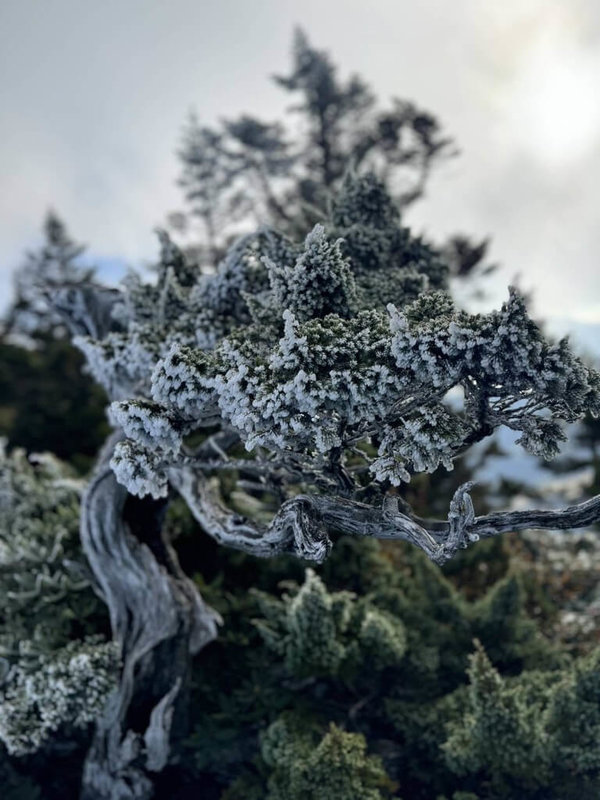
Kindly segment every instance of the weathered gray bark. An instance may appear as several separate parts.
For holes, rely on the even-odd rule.
[[[96,730],[84,767],[81,800],[146,800],[153,796],[153,774],[162,770],[170,758],[173,742],[185,724],[185,702],[191,656],[216,636],[218,615],[205,604],[191,581],[183,574],[171,549],[160,533],[165,504],[132,498],[116,481],[108,463],[114,440],[109,445],[83,499],[81,533],[83,546],[101,594],[108,605],[114,637],[122,651],[122,667],[118,687],[111,697]]]
[[[194,585],[181,570],[175,554],[163,536],[162,527],[166,504],[149,499],[133,498],[116,480],[108,464],[115,445],[121,435],[117,432],[109,440],[100,456],[95,474],[82,500],[81,538],[99,593],[108,605],[114,638],[121,650],[122,667],[117,688],[110,698],[102,718],[98,722],[93,741],[84,765],[81,800],[147,800],[153,796],[153,776],[164,768],[172,755],[174,743],[185,728],[186,700],[191,656],[216,637],[219,616],[204,603]],[[100,339],[120,326],[113,318],[113,307],[120,293],[90,284],[79,284],[54,290],[49,298],[74,335],[89,335]]]
[[[325,558],[331,548],[330,533],[364,536],[381,539],[403,540],[419,546],[433,562],[442,565],[470,543],[506,532],[540,528],[564,530],[587,526],[600,521],[600,497],[558,511],[538,510],[499,512],[476,517],[469,492],[474,483],[468,482],[459,487],[451,501],[447,521],[425,520],[399,511],[398,498],[388,496],[380,508],[344,498],[320,495],[297,495],[283,504],[269,525],[263,525],[232,512],[223,506],[215,489],[202,473],[188,467],[171,469],[170,479],[204,529],[218,542],[261,557],[290,553],[319,563]]]

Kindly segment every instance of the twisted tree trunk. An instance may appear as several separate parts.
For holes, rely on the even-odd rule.
[[[95,473],[82,499],[81,540],[94,577],[97,591],[108,606],[113,636],[120,649],[122,665],[117,687],[109,699],[102,718],[98,722],[93,741],[84,765],[81,800],[147,800],[153,796],[154,776],[164,768],[174,754],[174,746],[186,727],[186,703],[191,656],[216,637],[219,615],[204,603],[193,583],[185,576],[162,530],[167,502],[134,498],[117,482],[109,465],[116,442],[123,436],[117,431],[109,439],[100,455]],[[120,327],[112,312],[120,293],[86,282],[53,288],[47,297],[73,335],[88,335],[99,340]],[[111,399],[121,395],[117,385]]]
[[[172,755],[174,743],[185,728],[185,709],[191,656],[216,636],[218,615],[204,603],[192,582],[184,575],[172,550],[161,533],[167,503],[131,497],[116,481],[108,463],[115,441],[114,436],[105,449],[96,472],[83,498],[81,529],[82,544],[97,582],[97,589],[108,605],[114,638],[121,649],[122,667],[118,687],[110,698],[103,716],[99,722],[84,767],[81,800],[146,800],[153,796],[153,776],[164,768]]]

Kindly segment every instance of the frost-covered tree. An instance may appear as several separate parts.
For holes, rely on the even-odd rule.
[[[91,280],[95,270],[82,266],[79,259],[86,248],[71,238],[64,222],[51,210],[44,220],[44,241],[41,247],[28,253],[24,263],[15,271],[14,292],[15,296],[2,323],[3,333],[7,334],[64,336],[66,332],[60,316],[54,311],[48,300],[48,292],[52,287],[83,283]]]
[[[461,485],[451,501],[446,521],[418,518],[401,498],[402,488],[415,474],[451,468],[456,457],[503,425],[519,432],[521,445],[531,453],[552,459],[564,437],[561,424],[600,410],[600,376],[575,356],[566,340],[550,344],[529,316],[523,299],[515,289],[499,310],[478,316],[456,308],[448,291],[449,266],[442,255],[404,227],[395,200],[375,173],[348,170],[321,223],[299,242],[264,227],[235,242],[213,275],[204,274],[163,233],[155,283],[129,276],[119,296],[56,290],[55,302],[73,328],[93,374],[109,394],[114,431],[83,501],[82,541],[107,606],[124,664],[118,696],[102,719],[84,771],[84,797],[150,797],[153,774],[167,765],[184,710],[189,658],[216,635],[218,615],[206,606],[182,571],[161,529],[165,508],[173,493],[179,493],[205,532],[219,543],[265,558],[285,552],[318,563],[326,558],[338,534],[409,541],[440,565],[480,539],[531,527],[566,529],[588,525],[600,517],[600,497],[560,511],[536,510],[476,515],[469,494],[472,484]],[[329,670],[346,669],[358,647],[374,647],[385,661],[402,655],[403,629],[394,620],[363,607],[353,610],[350,597],[327,598],[314,579],[292,602],[268,639],[293,667],[295,632],[308,625],[316,604],[336,604],[331,631],[314,627],[316,663]],[[239,490],[228,505],[225,484],[232,480]]]
[[[3,600],[0,615],[0,741],[12,755],[20,756],[37,750],[77,729],[88,729],[102,711],[108,694],[115,686],[117,655],[114,644],[98,633],[105,616],[102,604],[92,591],[93,578],[81,552],[78,535],[82,482],[75,479],[67,468],[50,455],[41,455],[28,460],[23,451],[17,450],[8,455],[2,445],[0,449],[0,594]]]

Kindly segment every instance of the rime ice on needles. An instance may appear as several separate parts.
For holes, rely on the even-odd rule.
[[[209,407],[216,405],[216,394],[213,389],[214,379],[210,374],[211,370],[210,360],[202,351],[183,346],[173,345],[165,358],[158,363],[152,374],[151,381],[151,392],[154,400],[174,409],[183,416],[193,418],[202,416]]]
[[[48,454],[27,457],[21,449],[6,455],[3,445],[0,449],[0,592],[3,602],[0,624],[0,739],[11,754],[19,755],[35,751],[65,726],[82,727],[93,721],[99,713],[116,676],[116,656],[113,646],[95,638],[73,642],[73,620],[84,631],[93,615],[101,619],[100,603],[91,590],[88,567],[79,545],[79,517],[82,483],[74,479],[67,467]]]
[[[566,341],[551,346],[528,315],[524,301],[514,289],[500,310],[481,316],[457,310],[446,290],[448,270],[441,253],[400,225],[399,215],[383,183],[376,176],[348,173],[338,195],[332,200],[330,218],[314,228],[302,246],[264,228],[236,242],[212,276],[193,268],[163,234],[157,284],[150,286],[132,278],[125,287],[119,314],[121,329],[98,341],[87,339],[82,344],[94,372],[121,403],[114,407],[114,418],[130,438],[117,447],[112,463],[118,477],[133,493],[166,496],[169,467],[181,464],[184,437],[219,424],[235,429],[245,447],[262,458],[276,458],[280,469],[312,476],[328,474],[349,497],[360,485],[345,470],[350,453],[362,446],[364,473],[383,486],[409,480],[412,473],[451,467],[458,452],[504,425],[520,432],[522,445],[531,452],[551,458],[563,437],[561,423],[600,409],[600,378],[573,355]],[[463,412],[447,405],[445,395],[457,386],[464,396]]]
[[[300,323],[290,310],[283,312],[284,335],[261,359],[256,350],[244,342],[225,341],[219,353],[223,372],[215,382],[220,408],[226,420],[243,432],[248,450],[259,445],[326,453],[341,444],[343,427],[366,425],[385,414],[397,397],[402,385],[402,376],[392,374],[386,317],[376,312],[365,311],[348,320],[335,315]]]
[[[293,267],[281,267],[269,259],[265,260],[274,294],[278,303],[282,308],[290,310],[301,321],[333,314],[343,317],[349,317],[356,304],[356,289],[348,260],[342,254],[340,240],[330,241],[322,225],[316,225],[306,238],[304,251],[298,258]]]
[[[210,350],[228,333],[237,326],[249,323],[251,318],[243,296],[244,292],[261,291],[268,286],[266,270],[260,260],[261,254],[270,252],[266,234],[260,232],[243,238],[232,247],[214,275],[203,274],[198,266],[190,264],[165,233],[160,232],[161,256],[156,266],[157,282],[144,282],[134,273],[125,278],[120,300],[115,305],[112,312],[116,329],[100,340],[87,336],[76,337],[74,341],[87,358],[90,369],[96,380],[103,385],[112,399],[124,399],[136,394],[147,394],[153,370],[159,360],[167,356],[173,344]]]
[[[34,667],[24,668],[18,665],[12,669],[0,690],[0,739],[12,755],[22,755],[36,751],[51,739],[62,728],[84,728],[95,721],[101,714],[109,692],[114,688],[118,665],[117,648],[115,644],[92,638],[83,642],[72,642],[54,653],[39,658]]]
[[[156,403],[142,399],[114,402],[110,408],[111,419],[114,424],[122,427],[125,434],[131,439],[149,448],[156,447],[166,452],[176,453],[180,448],[182,440],[181,431],[177,429],[176,422],[171,419],[164,413],[164,409]]]
[[[371,465],[370,469],[380,481],[388,480],[393,485],[400,485],[401,481],[410,481],[410,474],[406,468],[407,463],[417,472],[433,472],[442,464],[448,471],[453,469],[453,456],[468,432],[467,424],[442,405],[422,406],[401,427],[386,427],[378,451],[378,457]]]
[[[75,607],[80,610],[93,600],[86,563],[79,546],[79,506],[83,483],[74,479],[68,468],[48,454],[33,456],[29,460],[23,450],[15,450],[8,455],[0,440],[0,594],[3,604],[0,625],[0,656],[10,659],[19,655],[21,641],[33,640],[37,649],[52,648],[68,627]]]
[[[156,452],[143,446],[132,440],[125,440],[117,443],[110,464],[119,482],[126,486],[131,493],[140,496],[150,495],[156,499],[168,496],[168,478],[165,465],[162,460],[160,451]]]

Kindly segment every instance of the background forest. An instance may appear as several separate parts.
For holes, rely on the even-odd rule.
[[[181,499],[170,504],[165,526],[183,569],[223,620],[218,637],[194,659],[186,727],[176,758],[156,778],[156,798],[224,800],[382,800],[386,798],[435,800],[592,800],[600,795],[600,548],[597,527],[577,532],[522,532],[482,541],[440,568],[410,544],[341,537],[322,566],[313,566],[286,555],[264,560],[216,545],[202,530]],[[82,286],[93,277],[79,244],[55,211],[44,221],[44,241],[16,271],[14,299],[5,316],[0,344],[0,434],[5,438],[0,463],[0,785],[6,800],[77,798],[84,759],[97,718],[120,670],[107,611],[96,591],[79,542],[79,507],[84,484],[109,430],[105,397],[49,300],[53,287]],[[208,275],[217,269],[232,242],[258,224],[271,226],[298,242],[319,222],[336,214],[331,201],[351,175],[373,174],[385,184],[401,219],[425,194],[432,169],[458,156],[456,144],[431,112],[403,99],[383,105],[360,77],[346,75],[300,31],[295,33],[289,72],[274,79],[285,96],[285,113],[273,124],[246,114],[207,127],[192,116],[185,125],[179,149],[183,206],[164,222],[153,280],[159,280],[172,237],[189,263],[200,262]],[[483,463],[498,465],[472,492],[478,511],[530,503],[553,508],[560,493],[577,502],[600,491],[600,427],[591,417],[571,428],[571,446],[553,463],[528,456],[539,481],[532,485],[513,478],[502,438],[457,461],[454,470],[419,474],[397,491],[421,516],[443,516],[458,485],[480,476]],[[442,286],[445,280],[465,305],[480,298],[496,268],[488,259],[489,243],[459,232],[441,243],[412,233],[403,273],[392,276],[409,295],[416,273],[405,270],[416,263]],[[239,476],[221,476],[221,492],[240,514],[256,512],[256,501]],[[372,243],[348,228],[344,235],[361,258],[380,258]],[[374,291],[386,298],[388,275]]]

